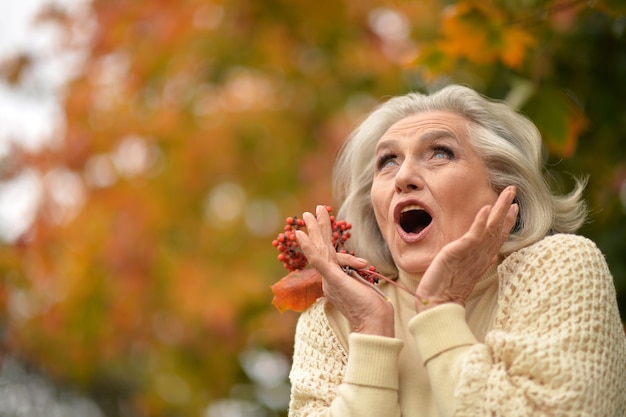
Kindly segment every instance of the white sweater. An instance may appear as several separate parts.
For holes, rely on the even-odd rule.
[[[390,297],[395,309],[395,338],[391,338],[351,333],[348,321],[322,298],[301,315],[296,331],[293,364],[290,376],[292,388],[289,416],[370,416],[374,417],[475,416],[591,416],[626,417],[626,339],[617,306],[614,284],[603,256],[592,242],[580,236],[560,234],[548,237],[507,257],[498,267],[492,267],[480,280],[465,307],[452,303],[435,307],[419,315],[415,315],[414,298],[393,286],[380,284],[381,289]],[[399,280],[405,285],[415,289],[416,281],[401,275]]]

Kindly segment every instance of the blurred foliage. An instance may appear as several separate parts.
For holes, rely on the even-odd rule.
[[[613,0],[461,0],[457,1],[303,0],[146,1],[94,0],[92,5],[98,26],[84,71],[66,90],[67,130],[61,145],[33,153],[16,148],[0,172],[5,181],[30,166],[41,174],[43,195],[37,220],[18,241],[5,243],[0,254],[2,347],[62,382],[91,393],[108,416],[180,416],[219,415],[210,405],[229,397],[255,399],[245,388],[251,376],[242,369],[242,352],[274,351],[289,357],[296,314],[279,314],[271,304],[270,285],[285,274],[270,243],[286,217],[330,201],[330,174],[334,155],[346,135],[376,102],[412,90],[425,91],[450,82],[467,84],[489,96],[505,100],[529,114],[543,132],[556,185],[568,191],[572,179],[557,173],[591,174],[587,194],[594,220],[581,231],[595,240],[606,255],[616,281],[621,311],[626,313],[626,115],[623,99],[626,95],[626,4]],[[0,75],[6,83],[18,84],[27,62],[17,59]],[[73,22],[66,20],[62,10],[50,10],[43,16],[67,27],[69,48]],[[284,413],[284,400],[264,405],[267,415]]]

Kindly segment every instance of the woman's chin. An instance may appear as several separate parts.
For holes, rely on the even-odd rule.
[[[409,275],[414,276],[422,276],[430,264],[432,260],[431,258],[420,260],[413,258],[411,259],[399,259],[395,262],[398,269]]]

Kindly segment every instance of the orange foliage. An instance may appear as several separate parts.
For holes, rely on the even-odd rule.
[[[520,69],[530,50],[535,43],[534,36],[525,28],[513,22],[506,12],[496,7],[489,2],[460,2],[450,6],[442,13],[441,28],[441,37],[436,46],[440,53],[453,63],[455,60],[466,59],[470,62],[480,65],[488,65],[493,64],[498,60],[510,68]],[[449,64],[445,70],[453,68]]]
[[[314,269],[299,270],[293,271],[271,286],[274,296],[272,303],[281,313],[287,310],[292,310],[297,312],[301,312],[305,310],[323,295],[321,275]]]
[[[513,69],[521,69],[524,62],[528,55],[529,49],[533,47],[536,43],[536,39],[529,32],[518,27],[505,27],[502,32],[502,45],[500,53],[503,64]]]

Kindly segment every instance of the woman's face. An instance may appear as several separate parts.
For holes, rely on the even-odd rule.
[[[371,191],[372,202],[378,224],[398,268],[408,273],[421,275],[444,245],[460,237],[468,230],[480,208],[496,201],[497,195],[488,182],[487,170],[483,162],[475,152],[468,136],[466,127],[470,122],[458,114],[442,111],[432,111],[409,116],[393,124],[379,140],[375,154],[375,169]]]

